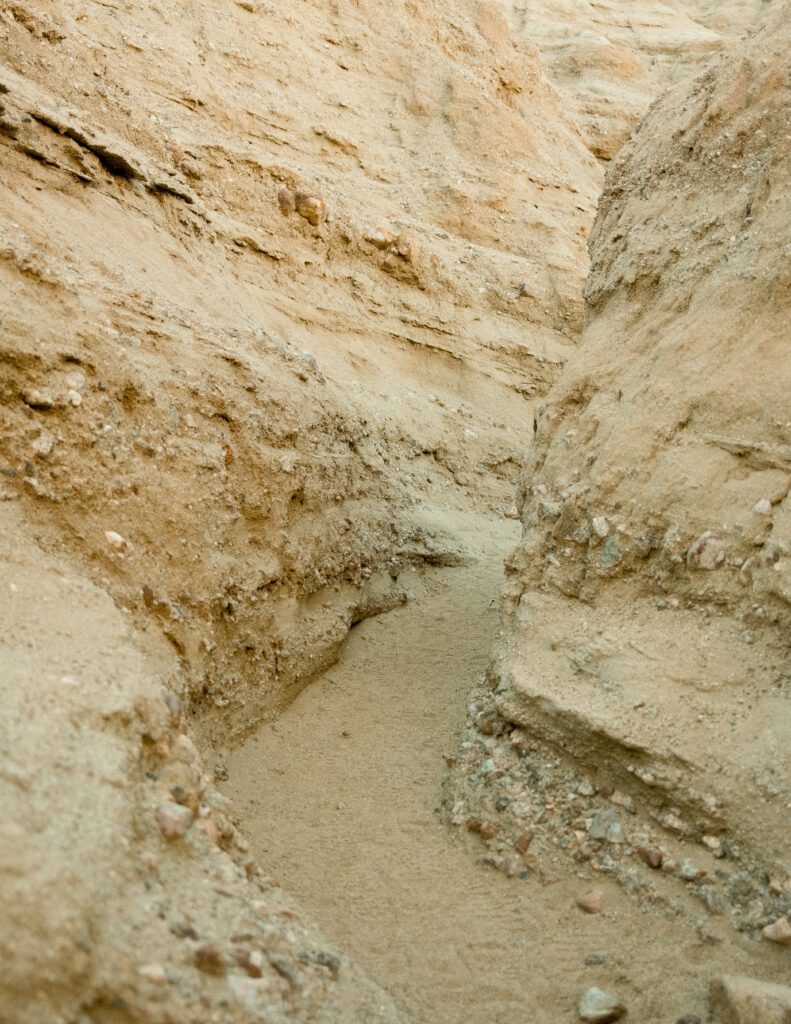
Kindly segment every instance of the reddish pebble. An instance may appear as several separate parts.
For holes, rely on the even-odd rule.
[[[603,908],[604,902],[604,892],[599,889],[593,889],[577,898],[576,902],[578,907],[587,913],[592,914],[600,913]]]
[[[653,869],[657,869],[661,867],[663,858],[661,852],[652,847],[640,846],[637,850],[638,855],[647,865]]]

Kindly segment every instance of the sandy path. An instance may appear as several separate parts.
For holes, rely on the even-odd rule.
[[[549,1024],[576,1020],[575,1003],[586,986],[597,984],[624,999],[635,1022],[673,1024],[683,1012],[703,1014],[708,979],[719,969],[750,971],[750,950],[705,946],[691,928],[635,903],[602,877],[578,874],[569,860],[568,874],[543,887],[537,881],[510,879],[480,864],[448,829],[438,814],[443,753],[455,750],[469,692],[479,682],[497,626],[497,599],[502,579],[502,559],[516,539],[513,523],[468,517],[456,524],[478,556],[470,566],[437,570],[415,583],[415,597],[406,607],[355,627],[338,664],[296,700],[277,722],[262,729],[228,757],[231,794],[260,863],[304,903],[330,940],[351,955],[422,1024]],[[596,883],[607,893],[606,913],[592,917],[578,911],[573,898]],[[605,956],[604,966],[585,966],[589,952]]]

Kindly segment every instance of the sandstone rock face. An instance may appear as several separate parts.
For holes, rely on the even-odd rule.
[[[128,616],[102,590],[53,552],[45,553],[10,502],[0,504],[0,556],[5,567],[0,595],[0,675],[2,679],[0,865],[3,910],[0,919],[0,1019],[18,1024],[46,1024],[60,1020],[195,1023],[211,1018],[218,1021],[367,1019],[396,1022],[402,1019],[389,1000],[344,959],[328,970],[332,954],[276,884],[256,870],[232,821],[228,802],[212,787],[168,683],[178,676],[177,658],[160,639],[139,643]],[[225,970],[211,975],[200,952],[209,944]]]
[[[623,50],[619,56],[636,97],[607,125],[603,105],[581,100],[578,117],[543,75],[537,33],[513,34],[500,5],[474,0],[378,3],[373,0],[126,2],[16,0],[0,9],[0,479],[0,673],[0,900],[0,1019],[29,1024],[57,1021],[399,1021],[387,997],[328,948],[274,884],[258,872],[199,754],[273,716],[335,656],[352,623],[407,600],[398,576],[408,567],[465,558],[446,526],[448,511],[509,509],[533,423],[527,402],[544,397],[579,341],[589,232],[603,178],[596,155],[610,156],[660,80]],[[593,280],[587,380],[600,375],[605,414],[610,352],[595,369],[602,337],[635,344],[620,362],[638,365],[663,321],[681,315],[695,354],[705,322],[692,316],[698,294],[718,328],[717,354],[732,348],[746,378],[729,392],[738,437],[707,424],[701,470],[712,501],[683,503],[697,493],[662,463],[659,418],[634,450],[657,477],[621,532],[634,462],[618,470],[623,444],[613,436],[612,471],[596,483],[589,572],[587,539],[573,548],[564,593],[619,594],[632,609],[638,545],[659,587],[698,602],[666,613],[679,627],[674,684],[707,708],[754,664],[716,617],[699,636],[700,600],[755,612],[744,627],[765,652],[733,739],[743,744],[759,726],[768,730],[761,798],[774,799],[785,755],[768,714],[787,593],[784,556],[786,456],[775,391],[753,382],[772,341],[736,352],[737,329],[776,321],[788,260],[772,243],[782,139],[767,116],[761,143],[732,133],[784,74],[768,47],[721,79],[703,79],[683,133],[695,159],[690,201],[670,220],[670,182],[682,183],[682,169],[657,165],[655,145],[685,154],[658,122],[679,117],[674,98],[618,166],[636,179],[632,198],[608,192],[596,247],[604,263]],[[515,561],[515,582],[570,631],[545,643],[565,672],[566,642],[583,674],[611,664],[615,689],[642,663],[643,640],[605,638],[554,595],[554,525],[567,499],[551,454],[579,418],[578,386],[557,392],[531,460],[538,490],[525,505],[530,574]],[[729,287],[745,289],[743,311],[717,318],[706,300],[705,260],[716,274],[726,251],[735,257]],[[747,2],[674,38],[706,54],[754,15]],[[659,753],[642,738],[655,777],[690,766],[693,754],[672,736]],[[663,414],[715,417],[684,372],[687,405],[661,398]],[[630,228],[620,256],[610,220],[637,218],[641,187],[655,233]],[[702,168],[724,189],[721,224],[706,211]],[[647,270],[670,258],[662,281],[687,268],[678,303]],[[635,416],[647,414],[637,377],[620,395]],[[531,705],[521,677],[506,697],[516,717]],[[616,774],[625,762],[608,733],[602,755]],[[701,696],[690,652],[717,686]],[[648,537],[655,516],[671,539],[659,550]],[[720,387],[721,355],[699,364]],[[623,837],[621,821],[611,819],[604,837]],[[657,305],[642,328],[642,295]],[[571,81],[563,57],[552,80]]]
[[[491,758],[509,798],[521,770],[510,751],[537,737],[589,774],[600,795],[587,812],[569,813],[563,844],[608,872],[632,871],[630,848],[657,849],[640,869],[648,885],[652,866],[679,877],[717,914],[730,908],[736,925],[758,936],[789,904],[788,815],[791,804],[791,722],[788,705],[791,618],[791,426],[789,422],[791,278],[788,243],[791,220],[791,138],[789,132],[791,18],[787,9],[728,59],[661,99],[610,167],[591,243],[593,267],[587,286],[588,320],[581,345],[538,415],[522,489],[523,542],[511,561],[506,597],[506,633],[492,671],[495,705],[506,722],[519,725],[529,739],[503,740]],[[764,866],[775,888],[745,880],[740,897],[732,881],[717,882],[717,858]],[[590,820],[621,792],[631,817],[620,815],[618,837],[597,837]],[[712,852],[703,863],[682,844],[691,841]],[[513,816],[513,830],[533,824]]]
[[[206,734],[240,733],[273,714],[334,657],[352,621],[403,600],[392,579],[404,565],[461,556],[434,510],[441,506],[509,506],[526,438],[526,400],[547,391],[580,331],[588,233],[602,174],[542,77],[536,48],[514,40],[496,5],[463,0],[450,18],[443,4],[396,3],[382,20],[374,3],[242,4],[110,7],[63,1],[46,14],[22,1],[3,11],[0,50],[3,180],[0,186],[0,310],[3,318],[0,435],[4,491],[45,522],[137,618],[164,632],[180,656]]]
[[[603,175],[542,75],[537,49],[513,38],[497,6],[476,1],[381,4],[365,0],[168,4],[17,0],[0,6],[0,534],[3,544],[2,719],[0,1019],[27,1024],[80,1020],[194,1021],[398,1019],[389,1001],[296,921],[294,908],[256,877],[227,809],[213,792],[190,734],[208,749],[275,715],[338,651],[352,623],[404,602],[403,570],[466,557],[445,524],[448,511],[510,508],[530,424],[526,403],[549,388],[580,334],[589,231]]]
[[[705,62],[718,55],[749,28],[759,23],[777,3],[768,4],[763,0],[753,0],[725,5],[697,0],[677,0],[630,3],[618,2],[582,3],[577,0],[504,0],[513,30],[539,46],[550,81],[554,84],[594,155],[607,161],[616,154],[659,91],[689,76]]]

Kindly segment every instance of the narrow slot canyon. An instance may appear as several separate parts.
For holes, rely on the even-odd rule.
[[[407,605],[354,627],[335,666],[311,684],[275,721],[261,728],[223,758],[230,775],[222,790],[233,799],[243,831],[264,871],[293,893],[335,948],[347,951],[411,1021],[426,1024],[544,1024],[573,1018],[578,994],[592,984],[620,993],[634,1020],[654,1024],[677,1020],[704,1002],[712,970],[750,974],[761,969],[762,956],[745,944],[735,946],[726,926],[707,936],[690,920],[624,893],[619,885],[588,867],[575,870],[566,855],[538,871],[526,861],[522,877],[510,878],[483,862],[484,846],[465,829],[452,828],[442,804],[446,760],[458,750],[469,695],[480,692],[498,628],[503,561],[519,537],[511,522],[484,515],[455,515],[446,525],[456,532],[469,564],[412,574]],[[595,889],[603,896],[604,911],[583,913],[576,902]]]
[[[791,1024],[791,252],[791,0],[462,0],[340,0],[12,0],[0,4],[0,1024],[706,1024]]]

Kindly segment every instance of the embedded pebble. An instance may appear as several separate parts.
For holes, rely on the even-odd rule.
[[[613,568],[621,562],[623,556],[617,535],[611,535],[605,542],[601,549],[599,560],[602,567],[606,569]]]
[[[297,209],[294,194],[289,189],[283,188],[278,192],[277,199],[280,210],[283,216],[288,216]]]
[[[22,399],[30,407],[34,409],[44,411],[51,410],[54,405],[54,399],[52,394],[49,390],[30,389],[23,392]]]
[[[579,1017],[585,1021],[594,1022],[594,1024],[603,1024],[620,1019],[627,1010],[619,1000],[596,987],[591,987],[584,994],[580,1000],[578,1008]]]
[[[265,959],[260,950],[252,950],[247,956],[244,965],[246,972],[250,977],[259,978],[263,976],[263,967]]]
[[[637,855],[652,869],[659,869],[662,865],[663,857],[661,852],[657,849],[653,847],[644,846],[637,847]]]
[[[763,937],[773,942],[785,945],[791,945],[791,920],[786,916],[780,918],[762,930]]]
[[[622,807],[630,812],[634,812],[634,802],[631,797],[616,790],[611,794],[610,801],[616,805]]]
[[[414,258],[416,254],[416,244],[410,236],[403,234],[399,234],[395,240],[394,245],[396,252],[407,262],[411,262]]]
[[[752,512],[755,514],[767,516],[772,514],[772,503],[767,499],[759,499],[752,508]]]
[[[193,813],[190,808],[171,801],[166,801],[157,808],[156,818],[163,836],[170,841],[184,836],[191,826],[193,819]]]
[[[310,195],[304,192],[295,192],[294,197],[296,212],[313,226],[317,226],[326,219],[326,205],[321,197]]]
[[[379,250],[383,250],[389,247],[393,241],[393,236],[379,228],[366,232],[365,239],[372,244]]]
[[[706,874],[691,859],[682,859],[678,866],[678,873],[681,878],[686,881],[694,881]]]
[[[685,823],[676,814],[669,812],[662,818],[661,823],[667,830],[680,834],[684,833],[686,829]]]
[[[604,539],[609,533],[610,528],[608,520],[603,516],[594,516],[592,519],[592,527],[597,536]]]
[[[215,820],[209,816],[198,820],[195,826],[199,831],[203,832],[214,845],[219,845],[223,837],[219,826]]]
[[[611,843],[620,843],[624,840],[622,830],[617,812],[611,809],[606,809],[595,815],[588,830],[591,839],[605,840]]]
[[[500,826],[498,822],[493,820],[481,822],[478,830],[483,839],[489,839],[493,838],[500,832]]]
[[[725,560],[725,551],[723,543],[717,535],[711,531],[705,531],[694,543],[687,552],[686,561],[688,567],[692,569],[713,570],[721,566]]]
[[[50,454],[55,444],[55,438],[48,431],[43,431],[38,437],[31,442],[31,449],[38,455],[45,456]]]
[[[121,552],[129,550],[131,546],[127,540],[121,535],[115,531],[109,530],[103,534],[108,545],[115,550]]]
[[[171,719],[174,724],[178,723],[182,714],[182,701],[172,690],[165,690],[164,695],[164,700],[170,713]]]
[[[577,906],[586,913],[591,914],[596,914],[602,911],[604,904],[605,895],[603,891],[599,889],[593,889],[575,899]]]

